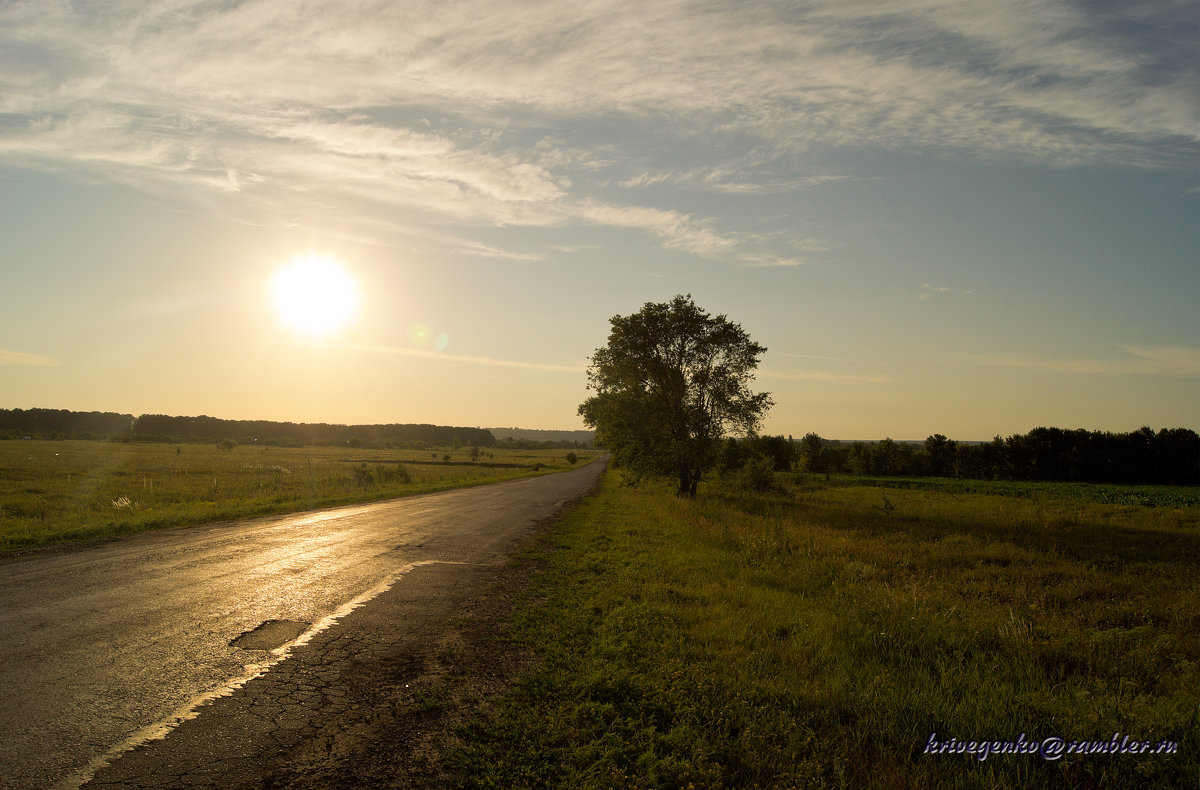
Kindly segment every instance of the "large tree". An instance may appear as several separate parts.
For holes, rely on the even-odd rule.
[[[712,316],[694,304],[690,294],[665,303],[648,303],[635,315],[613,317],[607,346],[596,350],[590,361],[588,388],[596,393],[578,407],[585,423],[596,431],[597,441],[612,451],[615,462],[639,475],[666,476],[677,481],[679,496],[694,496],[701,476],[715,464],[721,438],[730,432],[744,435],[753,432],[772,403],[768,393],[753,394],[749,388],[760,357],[767,349],[751,340],[745,331],[722,315]]]

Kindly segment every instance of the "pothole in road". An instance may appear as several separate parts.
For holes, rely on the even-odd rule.
[[[283,620],[270,620],[264,622],[255,628],[242,634],[230,642],[230,646],[250,650],[273,650],[297,638],[307,630],[311,624],[306,622]]]

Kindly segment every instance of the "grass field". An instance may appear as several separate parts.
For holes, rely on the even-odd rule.
[[[1073,482],[1044,482],[1000,481],[942,478],[867,477],[840,475],[828,482],[826,486],[846,486],[860,488],[864,486],[935,491],[951,493],[975,493],[996,495],[1049,502],[1063,500],[1072,500],[1102,504],[1135,505],[1154,507],[1200,507],[1200,488],[1162,485],[1131,485]],[[798,481],[806,476],[800,475]]]
[[[153,529],[393,497],[491,482],[570,468],[566,450],[526,450],[482,448],[479,460],[472,460],[470,449],[382,450],[329,447],[286,448],[245,445],[225,450],[213,445],[189,444],[177,445],[71,441],[0,440],[0,551],[119,535]],[[577,450],[578,466],[599,453]]]
[[[567,516],[528,559],[540,568],[512,629],[540,659],[513,692],[465,730],[448,762],[462,787],[797,788],[1091,788],[1196,787],[1200,784],[1200,513],[1196,507],[1113,505],[1072,496],[901,489],[793,478],[778,492],[757,496],[712,483],[695,501],[679,500],[662,487],[627,488],[610,472],[600,493]],[[1150,753],[1067,753],[1047,760],[1074,741],[1096,741],[1106,749],[1148,740]],[[1022,742],[1035,753],[983,754],[975,742]]]

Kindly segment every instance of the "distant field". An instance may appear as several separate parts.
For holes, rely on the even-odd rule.
[[[755,495],[712,482],[691,502],[653,485],[630,489],[610,472],[601,493],[570,513],[529,560],[540,568],[513,625],[516,636],[541,659],[510,696],[465,730],[449,761],[459,787],[700,788],[1111,788],[1200,787],[1200,507],[1106,504],[1007,483],[1002,494],[889,487],[782,477],[779,492]],[[1034,744],[1032,754],[986,754],[981,742]],[[1147,740],[1150,753],[1105,753],[1114,746]],[[1090,754],[1057,752],[1088,740]]]
[[[0,440],[0,551],[132,533],[146,530],[393,497],[479,484],[568,469],[567,450],[529,450],[481,448],[478,460],[471,460],[471,449],[382,450],[329,447],[282,448],[247,445],[222,450],[215,445],[118,443],[87,441]],[[599,455],[596,451],[576,450],[578,466]]]

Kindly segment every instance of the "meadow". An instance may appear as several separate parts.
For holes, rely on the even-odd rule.
[[[700,788],[1059,788],[1197,787],[1200,777],[1200,511],[1195,505],[1112,504],[1104,492],[1019,484],[986,492],[880,485],[779,474],[775,491],[754,494],[722,482],[707,483],[694,500],[678,499],[662,486],[627,487],[610,471],[599,494],[572,511],[524,559],[536,570],[511,623],[511,636],[538,658],[516,687],[464,729],[447,762],[459,787]],[[1177,489],[1177,501],[1194,501],[1196,489]]]
[[[1079,482],[1058,482],[987,480],[927,477],[877,477],[838,475],[831,478],[827,485],[836,486],[892,488],[937,491],[952,493],[979,493],[1042,501],[1071,500],[1102,504],[1132,505],[1193,508],[1200,507],[1200,488],[1174,485],[1131,485]]]
[[[214,444],[181,444],[84,441],[0,440],[0,551],[103,538],[155,529],[381,499],[480,484],[568,469],[567,450],[530,450],[484,447],[474,459],[471,448],[383,449],[340,447],[219,446]],[[600,454],[594,451],[576,450],[577,466]]]

